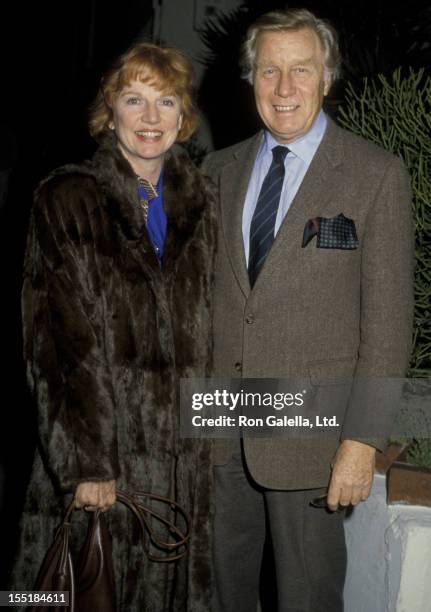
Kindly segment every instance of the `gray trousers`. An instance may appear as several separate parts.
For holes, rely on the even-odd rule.
[[[324,509],[310,507],[309,502],[325,490],[278,491],[263,489],[254,483],[247,471],[242,453],[239,449],[228,464],[215,467],[216,501],[214,553],[215,583],[212,612],[256,612],[259,595],[259,582],[266,531],[265,524],[269,525],[276,573],[278,612],[343,612],[343,589],[346,565],[346,551],[343,524],[343,513],[331,513]]]

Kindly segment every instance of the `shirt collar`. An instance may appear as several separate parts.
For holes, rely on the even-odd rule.
[[[302,160],[307,164],[310,164],[322,139],[326,129],[327,123],[327,118],[322,108],[309,131],[303,136],[297,140],[287,145],[289,149],[294,155]],[[264,133],[264,138],[259,155],[266,156],[271,154],[272,149],[279,144],[267,129]]]

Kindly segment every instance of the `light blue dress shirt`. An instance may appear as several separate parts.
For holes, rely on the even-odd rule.
[[[276,235],[295,196],[300,186],[325,133],[327,122],[325,113],[321,110],[311,128],[303,137],[287,145],[290,151],[285,159],[285,175],[275,225],[275,235]],[[265,130],[263,140],[256,157],[247,192],[243,211],[242,224],[243,237],[246,261],[248,266],[250,228],[251,222],[263,181],[272,162],[272,149],[279,144],[269,132]]]

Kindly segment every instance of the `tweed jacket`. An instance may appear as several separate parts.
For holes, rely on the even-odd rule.
[[[391,154],[340,128],[329,119],[326,132],[295,198],[281,226],[253,290],[249,286],[242,236],[242,212],[249,179],[262,138],[262,133],[227,149],[209,154],[202,168],[217,184],[220,194],[219,247],[216,266],[214,320],[214,355],[215,377],[270,378],[304,377],[321,393],[329,393],[324,387],[340,378],[353,378],[351,393],[338,408],[341,424],[339,435],[307,439],[273,439],[244,437],[245,458],[252,477],[262,486],[278,489],[297,489],[327,486],[330,474],[330,463],[341,439],[357,438],[356,423],[371,424],[379,409],[378,400],[371,391],[366,399],[358,381],[404,376],[410,353],[412,322],[412,283],[413,253],[409,182],[403,163]],[[309,220],[318,217],[332,219],[341,214],[354,222],[359,243],[354,249],[317,248],[315,242],[302,246],[304,230]],[[230,458],[231,442],[217,442],[217,462],[224,463]],[[384,444],[384,431],[366,440],[380,449]]]
[[[164,175],[164,204],[169,222],[162,267],[158,262],[147,235],[134,172],[117,148],[114,134],[106,135],[92,160],[58,169],[47,178],[37,191],[28,240],[22,297],[25,349],[28,377],[38,408],[39,441],[21,527],[21,539],[13,575],[13,588],[32,589],[39,564],[78,482],[117,479],[118,489],[149,491],[176,499],[192,515],[193,527],[189,555],[178,563],[157,563],[147,560],[137,524],[119,503],[106,514],[113,540],[118,610],[158,612],[171,610],[201,612],[209,610],[211,537],[211,450],[209,442],[179,439],[178,377],[209,375],[211,338],[211,299],[216,233],[215,199],[207,183],[182,148],[176,145],[166,155]],[[78,543],[84,534],[84,519],[81,524],[75,539]]]

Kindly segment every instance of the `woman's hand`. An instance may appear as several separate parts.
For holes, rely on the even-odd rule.
[[[116,498],[116,480],[108,480],[110,481],[89,482],[85,482],[78,484],[75,494],[75,506],[79,508],[83,507],[87,510],[91,510],[93,511],[99,508],[103,511],[105,511],[115,504]]]

